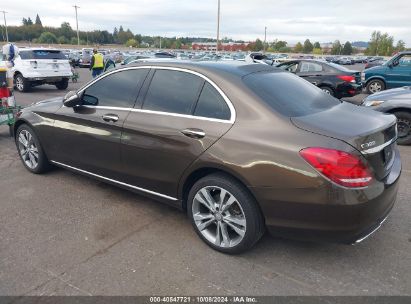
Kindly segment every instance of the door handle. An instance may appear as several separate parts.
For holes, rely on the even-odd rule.
[[[114,114],[106,114],[102,116],[102,119],[107,122],[117,122],[119,118],[118,115]]]
[[[193,138],[199,139],[205,137],[205,135],[206,135],[204,131],[200,129],[190,128],[189,128],[181,131],[181,133],[188,137]]]

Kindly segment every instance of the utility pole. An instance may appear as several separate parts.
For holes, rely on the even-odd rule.
[[[162,46],[162,39],[160,35],[159,40],[159,47],[161,50]]]
[[[264,54],[266,50],[266,45],[267,31],[267,26],[265,26],[264,42],[263,50]]]
[[[218,53],[219,48],[220,32],[220,0],[218,0],[218,7],[217,24],[217,37],[216,52]]]
[[[3,10],[4,11],[0,11],[1,12],[3,13],[5,27],[6,37],[6,41],[9,42],[8,33],[6,19],[6,14],[7,12]]]
[[[77,33],[78,47],[80,44],[79,34],[78,21],[78,14],[77,9],[81,7],[78,6],[76,5],[72,6],[75,8],[76,19],[76,23]]]

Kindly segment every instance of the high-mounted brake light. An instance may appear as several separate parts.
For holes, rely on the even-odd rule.
[[[355,80],[355,77],[353,76],[343,75],[338,76],[336,77],[346,82],[353,82],[354,84]]]
[[[323,148],[307,148],[300,151],[300,155],[312,166],[318,171],[334,182],[340,185],[351,188],[364,187],[368,186],[372,180],[372,176],[369,169],[362,161],[359,157],[342,151]]]

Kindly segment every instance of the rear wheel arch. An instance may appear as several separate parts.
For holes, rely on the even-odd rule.
[[[368,79],[367,80],[365,86],[367,87],[370,82],[376,80],[382,81],[384,84],[386,89],[387,85],[386,80],[382,77],[378,76],[374,76]]]
[[[395,114],[397,112],[407,112],[411,114],[411,108],[407,108],[402,107],[398,108],[393,108],[387,111],[386,113]]]
[[[218,174],[225,175],[235,180],[241,184],[250,194],[254,198],[257,203],[259,209],[264,220],[264,216],[262,212],[261,208],[257,199],[253,192],[246,186],[246,182],[241,178],[223,169],[214,167],[204,167],[195,170],[188,175],[185,179],[182,185],[180,194],[182,199],[182,206],[183,210],[187,210],[187,201],[190,190],[196,182],[206,176],[213,174]]]

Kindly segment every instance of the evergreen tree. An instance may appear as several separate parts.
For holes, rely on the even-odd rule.
[[[33,23],[30,17],[28,17],[27,21],[27,25],[33,25]]]
[[[313,50],[313,46],[309,39],[306,39],[304,43],[303,50],[303,52],[307,54],[312,52]]]
[[[342,52],[343,55],[351,55],[353,51],[353,49],[351,44],[348,40],[344,45]]]
[[[40,18],[38,14],[36,16],[35,24],[41,26],[42,26],[42,23]]]

